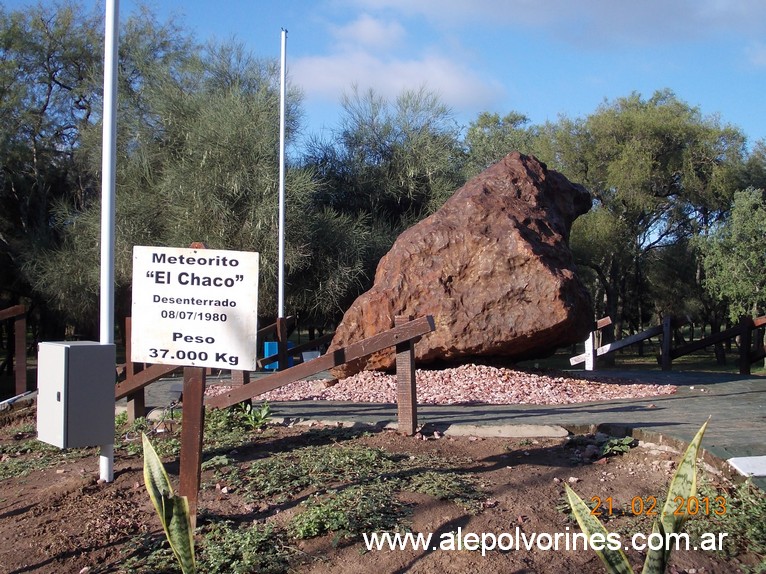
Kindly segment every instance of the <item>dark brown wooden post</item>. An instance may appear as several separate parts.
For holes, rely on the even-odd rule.
[[[196,522],[199,490],[201,477],[201,464],[205,413],[204,398],[207,369],[203,367],[184,367],[184,376],[182,400],[182,419],[179,493],[188,499],[192,530],[196,529]],[[206,245],[202,242],[191,242],[190,249],[206,249]]]
[[[673,323],[671,315],[666,315],[663,319],[663,336],[661,352],[661,369],[664,371],[668,371],[672,369],[671,347],[672,345],[672,329]]]
[[[250,371],[231,370],[231,384],[234,386],[239,386],[249,384],[250,380]]]
[[[739,373],[743,375],[751,375],[751,361],[750,354],[752,343],[752,331],[754,322],[752,318],[748,316],[744,316],[740,318],[739,327],[740,332],[739,337]]]
[[[16,318],[14,322],[15,367],[15,390],[17,395],[32,389],[28,389],[26,348],[26,317],[25,310],[22,306],[21,312]]]
[[[133,422],[138,418],[146,416],[145,393],[143,387],[127,395],[127,412],[128,422]],[[132,361],[132,324],[131,317],[126,317],[125,323],[126,343],[126,358],[125,356],[126,379],[128,380],[134,377],[136,373],[141,371],[144,367],[142,363],[137,369],[135,364]]]
[[[396,344],[397,405],[398,409],[398,431],[403,434],[414,435],[417,427],[417,407],[415,361],[414,349],[415,339]],[[397,316],[395,320],[395,326],[399,326],[411,320],[409,317]]]
[[[250,383],[250,371],[231,370],[231,385],[237,387],[246,385]],[[252,406],[252,399],[247,399],[249,400],[244,401],[243,404]]]
[[[201,461],[205,413],[204,408],[204,396],[206,377],[205,373],[206,369],[202,367],[184,367],[184,374],[182,408],[182,420],[180,466],[180,478],[179,493],[188,498],[189,508],[192,521],[192,528],[196,528],[197,505],[201,474]]]
[[[279,371],[287,369],[289,365],[288,360],[288,354],[287,341],[288,337],[287,332],[287,323],[285,317],[279,317],[276,321],[277,347],[278,347],[278,367]]]
[[[34,390],[28,386],[26,344],[26,309],[22,304],[4,309],[0,310],[0,321],[13,320],[13,325],[14,335],[9,345],[9,351],[6,363],[10,369],[14,370],[14,386],[16,395],[22,394],[28,390]]]

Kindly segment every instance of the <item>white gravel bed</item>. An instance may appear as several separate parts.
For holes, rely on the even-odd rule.
[[[416,370],[417,403],[443,405],[472,403],[553,405],[632,398],[643,398],[676,393],[677,388],[671,385],[641,384],[622,379],[600,379],[595,381],[569,375],[554,376],[511,369],[471,364],[440,370]],[[321,380],[299,381],[257,396],[258,400],[279,401],[321,400],[381,403],[396,403],[396,376],[374,371],[366,371],[341,380],[331,387]],[[230,387],[221,385],[208,388],[207,395],[217,395],[228,391]]]

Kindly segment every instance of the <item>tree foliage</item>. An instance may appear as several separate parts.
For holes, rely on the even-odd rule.
[[[405,90],[392,103],[372,91],[361,92],[356,88],[343,98],[343,113],[339,128],[328,141],[313,141],[306,157],[306,163],[315,168],[324,182],[323,193],[317,197],[319,202],[349,214],[372,213],[376,219],[385,220],[396,229],[401,229],[435,211],[463,181],[460,169],[463,154],[459,144],[459,131],[448,108],[441,103],[437,95],[422,88],[416,91]]]
[[[719,301],[727,302],[731,321],[737,321],[742,315],[759,315],[766,312],[766,252],[763,243],[766,232],[766,203],[763,190],[750,188],[735,193],[730,217],[713,231],[710,235],[699,241],[704,256],[705,286]]]
[[[88,49],[89,74],[79,78],[76,91],[88,94],[88,112],[79,124],[72,126],[72,144],[65,163],[71,182],[67,187],[70,193],[61,195],[44,207],[44,228],[50,239],[30,238],[20,246],[20,273],[33,287],[30,298],[51,306],[84,333],[92,329],[97,319],[97,300],[99,275],[101,132],[103,45],[103,18],[99,15],[87,20],[81,15],[71,19],[62,43],[76,42],[75,38],[92,35],[94,39]],[[160,26],[149,12],[144,11],[126,21],[123,28],[119,74],[121,95],[118,112],[118,195],[116,275],[121,314],[126,313],[126,280],[130,275],[131,255],[126,243],[136,239],[157,237],[169,207],[161,196],[146,193],[158,162],[143,162],[137,171],[144,176],[133,181],[136,157],[147,157],[151,152],[143,144],[157,142],[157,115],[152,105],[153,86],[162,86],[160,79],[179,72],[188,64],[191,43],[175,26]],[[39,9],[38,18],[55,20],[62,13],[75,13],[54,5]]]
[[[126,21],[121,57],[121,97],[119,111],[115,270],[118,320],[129,314],[133,245],[185,245],[202,240],[209,248],[256,251],[261,253],[259,305],[262,316],[276,315],[277,280],[279,117],[279,70],[276,62],[256,59],[237,43],[196,46],[175,25],[158,23],[148,11]],[[337,317],[361,287],[368,229],[361,232],[353,217],[316,204],[317,181],[312,170],[288,166],[286,177],[286,296],[289,309],[309,315]],[[34,243],[28,246],[24,270],[38,292],[83,330],[96,323],[99,273],[100,199],[94,195],[84,204],[63,200],[51,212],[50,226],[59,239],[54,245]],[[101,155],[99,123],[93,122],[81,127],[75,165],[93,181],[98,181]],[[300,93],[291,89],[288,94],[287,137],[298,129]]]
[[[133,244],[188,246],[192,241],[202,241],[210,248],[261,251],[261,302],[264,309],[276,309],[276,221],[278,194],[278,70],[273,63],[253,60],[237,45],[212,46],[190,58],[187,51],[175,51],[177,57],[167,57],[172,50],[158,51],[157,45],[174,45],[172,37],[158,42],[158,30],[145,36],[153,46],[134,46],[142,53],[149,51],[160,56],[146,72],[160,81],[145,84],[119,112],[127,118],[121,130],[116,222],[117,233],[115,271],[122,313],[128,313]],[[71,204],[62,209],[57,224],[64,241],[58,249],[37,251],[29,266],[38,288],[64,308],[76,309],[76,317],[87,317],[86,309],[93,310],[97,283],[88,271],[59,275],[56,270],[79,265],[85,268],[97,267],[97,248],[100,224],[100,203],[96,200],[82,210]],[[304,217],[301,208],[313,185],[306,173],[289,171],[286,185],[291,191],[289,220],[296,224]],[[286,264],[293,265],[300,257],[300,245],[291,242]],[[93,164],[100,151],[95,145],[84,152]],[[136,124],[129,117],[135,111],[147,120]],[[135,74],[133,84],[144,84],[145,75]],[[58,280],[49,287],[48,279],[56,274]]]
[[[316,232],[325,238],[325,244],[337,250],[338,258],[331,260],[337,268],[313,279],[315,287],[320,294],[332,285],[346,285],[346,292],[322,297],[321,301],[332,300],[336,312],[345,310],[357,295],[370,286],[377,263],[403,230],[438,209],[463,182],[462,167],[464,156],[460,145],[459,132],[450,112],[434,93],[422,89],[404,92],[391,102],[372,91],[361,92],[355,89],[343,99],[343,114],[339,128],[329,139],[311,141],[303,160],[304,165],[315,173],[320,184],[312,200],[323,218],[335,213],[340,218],[332,222],[322,221]],[[345,228],[349,236],[336,235]]]
[[[513,151],[529,154],[533,152],[534,129],[525,127],[531,121],[525,115],[515,112],[511,112],[502,117],[496,113],[482,112],[468,127],[465,137],[465,144],[467,151],[467,156],[465,169],[466,179],[473,177]]]
[[[540,129],[537,147],[548,156],[543,158],[574,181],[583,183],[596,199],[593,212],[577,221],[573,229],[572,242],[580,264],[592,270],[596,282],[591,290],[602,295],[596,298],[600,313],[608,314],[620,323],[624,320],[633,328],[640,328],[653,311],[648,267],[661,259],[652,256],[655,250],[676,244],[702,232],[726,215],[744,153],[744,138],[739,130],[721,124],[717,118],[702,117],[699,110],[677,99],[673,93],[666,89],[645,100],[636,94],[603,104],[595,113],[582,120],[560,119],[559,123]]]
[[[317,322],[336,321],[357,295],[369,286],[378,262],[401,231],[435,211],[464,182],[515,149],[532,154],[591,191],[595,208],[575,221],[570,243],[600,315],[610,314],[620,328],[637,329],[660,313],[687,314],[719,326],[727,304],[731,315],[762,310],[760,275],[744,270],[763,267],[753,242],[763,228],[743,214],[763,207],[754,203],[766,183],[766,142],[756,142],[748,152],[741,130],[706,116],[665,89],[645,98],[636,93],[604,103],[590,115],[534,125],[521,113],[482,113],[463,130],[436,93],[420,87],[391,99],[355,87],[342,99],[342,116],[328,138],[310,140],[293,152],[287,171],[286,303],[289,310]],[[129,312],[133,244],[180,246],[202,240],[210,247],[261,252],[261,315],[274,315],[277,295],[278,73],[276,61],[258,59],[235,42],[198,45],[179,22],[161,22],[146,8],[123,21],[120,38],[118,128],[116,286],[119,318]],[[103,15],[70,2],[11,12],[0,9],[0,297],[32,303],[51,320],[53,311],[81,330],[96,322],[99,275]],[[288,89],[287,136],[290,143],[301,128],[301,93]]]
[[[0,5],[0,158],[0,270],[0,289],[9,290],[16,298],[30,290],[20,270],[23,248],[30,242],[49,244],[57,240],[49,224],[50,212],[57,201],[66,201],[82,206],[88,199],[88,186],[73,165],[73,157],[78,147],[80,131],[91,119],[95,97],[91,82],[98,59],[100,17],[84,13],[76,4],[64,4],[50,10],[41,4],[28,10],[9,13]]]

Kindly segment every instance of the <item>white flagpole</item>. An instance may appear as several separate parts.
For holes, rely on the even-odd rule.
[[[285,102],[286,98],[285,89],[286,63],[286,45],[287,31],[283,28],[281,34],[281,67],[280,90],[280,120],[279,135],[280,139],[279,150],[279,195],[278,268],[278,318],[284,318],[284,253],[285,197],[285,111],[286,107]]]
[[[115,238],[116,134],[117,74],[119,19],[119,0],[106,0],[104,68],[102,167],[101,245],[100,304],[100,344],[114,344],[114,260]],[[100,464],[100,479],[108,482],[113,482],[113,460],[114,444],[101,445]]]

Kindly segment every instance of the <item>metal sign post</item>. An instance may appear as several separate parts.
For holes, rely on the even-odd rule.
[[[285,223],[285,139],[286,79],[286,43],[287,31],[282,28],[281,39],[281,62],[280,95],[279,160],[279,195],[278,238],[278,307],[277,318],[284,318],[284,247],[285,237],[284,229]]]
[[[101,242],[100,307],[100,343],[106,345],[114,344],[114,256],[115,234],[116,142],[117,72],[119,21],[119,0],[106,0],[105,43],[104,74],[102,168]],[[100,479],[110,483],[113,479],[113,460],[114,444],[101,445],[100,466]],[[115,384],[113,380],[104,384]]]

